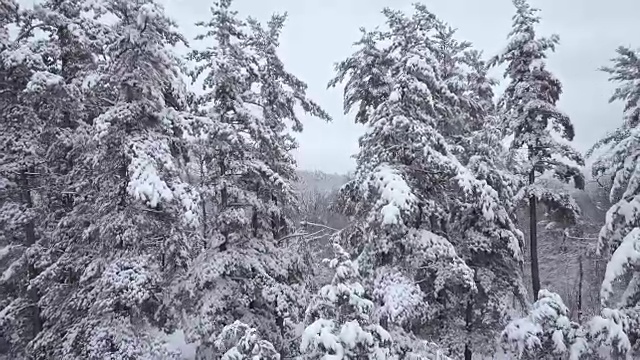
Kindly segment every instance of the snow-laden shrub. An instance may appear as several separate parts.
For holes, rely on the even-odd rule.
[[[222,331],[217,337],[214,343],[217,349],[222,355],[221,360],[251,360],[255,359],[266,360],[280,360],[280,355],[271,343],[265,340],[261,339],[257,333],[257,330],[239,321],[236,321],[232,324],[224,327]]]
[[[577,338],[581,338],[582,331],[579,324],[572,322],[569,318],[569,311],[558,294],[543,289],[539,292],[538,299],[533,305],[526,317],[516,319],[509,323],[501,335],[500,342],[507,353],[511,354],[520,359],[556,359],[569,353],[571,345],[575,343]]]
[[[331,283],[324,286],[307,310],[307,326],[303,333],[300,349],[303,354],[303,359],[330,359],[334,360],[351,359],[365,359],[380,360],[393,358],[391,354],[391,336],[386,330],[372,320],[370,315],[374,305],[372,301],[366,298],[364,288],[361,284],[357,265],[340,245],[336,243],[333,248],[337,257],[328,262],[330,267],[335,269],[335,275]]]

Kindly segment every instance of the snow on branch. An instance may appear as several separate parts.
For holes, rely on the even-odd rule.
[[[601,301],[605,304],[613,292],[613,283],[623,275],[626,274],[629,268],[635,266],[640,265],[640,228],[635,228],[626,236],[625,236],[622,242],[614,252],[607,266],[604,279],[601,288]]]
[[[235,322],[224,327],[214,342],[217,349],[223,354],[220,360],[240,360],[249,359],[272,360],[280,360],[280,355],[271,342],[262,339],[257,335],[257,330],[239,321]]]
[[[376,359],[386,359],[390,352],[391,337],[389,333],[379,325],[373,322],[370,316],[374,303],[365,297],[365,290],[359,281],[360,277],[357,264],[351,260],[349,255],[338,243],[334,243],[335,258],[327,262],[330,267],[336,271],[331,283],[324,286],[307,310],[307,326],[303,334],[299,350],[311,358],[320,358],[340,360],[357,358]]]
[[[613,355],[614,354],[622,355],[625,354],[630,355],[632,348],[631,342],[627,334],[630,327],[629,319],[623,311],[605,308],[601,312],[601,316],[596,316],[590,320],[585,325],[586,335],[589,341],[582,346],[578,343],[572,347],[572,360],[577,359],[582,354],[595,352]]]
[[[372,174],[370,184],[378,193],[380,197],[375,208],[380,208],[380,212],[382,216],[382,222],[384,225],[399,224],[403,224],[401,213],[404,211],[410,211],[418,200],[412,192],[410,187],[398,171],[387,164],[382,164],[377,167]]]
[[[177,174],[176,164],[167,141],[161,138],[151,139],[141,137],[132,139],[129,145],[129,152],[130,162],[128,168],[130,177],[127,189],[130,195],[137,199],[142,201],[151,208],[156,208],[159,204],[175,201],[184,209],[183,217],[186,222],[193,225],[197,225],[198,206],[200,202],[199,195],[189,186],[181,181]],[[166,181],[172,179],[173,182]]]
[[[526,356],[537,359],[561,355],[567,353],[570,346],[574,343],[577,336],[578,325],[570,321],[568,308],[564,304],[559,295],[543,289],[539,292],[538,300],[533,304],[528,316],[510,322],[501,334],[500,341],[506,351],[515,354],[519,357]]]
[[[390,323],[396,324],[401,326],[416,318],[425,311],[427,304],[425,299],[425,295],[420,288],[419,285],[396,270],[386,269],[382,268],[378,273],[374,281],[374,286],[373,295],[381,305],[376,311],[378,316],[385,319]]]
[[[529,200],[529,198],[533,196],[540,202],[546,205],[550,212],[550,213],[558,215],[560,219],[572,222],[575,222],[581,214],[581,209],[570,194],[562,192],[552,191],[546,186],[537,184],[534,184],[523,187],[514,197],[514,203],[523,203]]]

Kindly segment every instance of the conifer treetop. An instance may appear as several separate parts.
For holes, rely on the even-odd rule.
[[[559,36],[541,37],[536,36],[535,26],[539,23],[538,9],[530,7],[526,0],[514,0],[516,14],[513,18],[512,30],[509,34],[507,47],[499,54],[490,60],[489,65],[493,66],[506,63],[505,77],[509,78],[510,82],[498,105],[504,110],[505,124],[514,136],[511,146],[513,150],[527,148],[529,168],[539,173],[554,170],[555,176],[564,181],[574,180],[576,187],[580,188],[584,186],[581,174],[575,165],[584,166],[583,157],[566,142],[574,140],[575,132],[569,117],[555,106],[562,92],[562,84],[547,68],[545,62],[549,51],[555,51],[555,47],[559,42]]]

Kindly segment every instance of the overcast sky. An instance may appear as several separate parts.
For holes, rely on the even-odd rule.
[[[357,140],[363,129],[353,123],[353,118],[343,114],[341,89],[326,89],[326,85],[333,75],[333,65],[353,52],[352,44],[359,39],[359,27],[364,26],[368,28],[383,24],[384,19],[380,12],[386,6],[410,11],[413,0],[236,0],[233,6],[244,16],[250,15],[265,22],[273,12],[288,12],[289,17],[282,36],[281,56],[288,69],[309,84],[309,95],[331,114],[335,121],[328,124],[312,118],[305,119],[305,132],[299,136],[300,148],[296,154],[300,168],[342,173],[353,169],[354,162],[351,156],[357,152]],[[640,11],[640,0],[531,0],[532,5],[541,9],[542,22],[538,33],[545,35],[558,33],[562,43],[549,60],[549,67],[564,84],[564,92],[560,104],[561,109],[570,115],[575,125],[577,134],[574,145],[581,150],[585,150],[605,133],[621,123],[621,106],[607,104],[613,86],[607,82],[607,75],[598,71],[598,67],[606,65],[619,45],[640,46],[640,40],[635,39],[640,30],[637,15]],[[494,55],[504,47],[514,10],[510,0],[432,0],[424,2],[432,12],[458,29],[458,38],[471,42],[487,56]],[[192,39],[195,33],[194,21],[208,20],[211,0],[164,0],[169,14],[177,21],[187,37]],[[501,78],[502,74],[497,71],[494,75]]]

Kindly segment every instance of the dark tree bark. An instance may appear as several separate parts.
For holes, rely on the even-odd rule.
[[[27,172],[22,170],[20,181],[21,181],[20,188],[21,186],[21,196],[23,204],[29,209],[33,208],[33,203]],[[25,245],[30,246],[34,245],[36,241],[35,228],[35,224],[33,219],[30,219],[24,228],[25,232]],[[33,174],[33,167],[28,170]]]
[[[540,285],[539,268],[537,246],[537,198],[533,195],[529,198],[530,222],[530,246],[531,268],[532,287],[533,291],[534,301],[538,299],[538,294],[540,290]],[[529,184],[533,185],[535,181],[535,171],[533,168],[529,175]]]
[[[33,339],[42,329],[42,320],[40,314],[40,309],[37,305],[40,299],[36,291],[32,290],[27,290],[27,294],[30,301],[30,316],[32,325],[33,325],[31,337]],[[26,171],[22,171],[20,178],[20,193],[22,202],[28,209],[32,209],[34,207],[27,171],[31,173],[35,173],[35,168],[31,167]],[[25,244],[28,248],[36,243],[35,221],[31,218],[24,227],[25,235]],[[28,261],[28,277],[30,280],[34,279],[37,275],[36,271],[31,261]]]
[[[468,343],[466,345],[465,343],[464,358],[466,360],[472,360],[472,352]]]
[[[465,313],[465,325],[467,333],[467,342],[465,343],[464,356],[464,360],[472,360],[473,354],[471,347],[470,341],[468,339],[471,339],[471,334],[473,330],[473,308],[474,300],[472,296],[467,302]],[[476,273],[476,282],[477,280],[477,270]]]
[[[207,238],[207,223],[208,221],[206,209],[206,197],[204,193],[201,193],[202,227],[202,235],[205,240],[205,249],[208,243]],[[204,169],[204,160],[200,158],[200,184],[202,189],[204,189],[205,179],[206,175]]]
[[[580,324],[582,320],[583,310],[582,301],[583,279],[584,272],[583,271],[583,258],[582,253],[579,257],[579,274],[578,295],[577,303],[578,311],[578,321]]]

